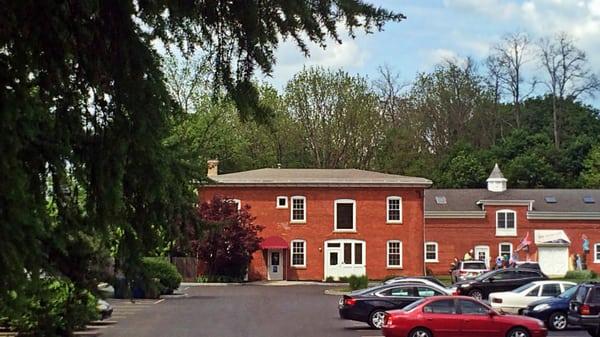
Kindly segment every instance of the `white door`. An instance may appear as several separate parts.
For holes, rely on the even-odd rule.
[[[474,251],[474,258],[477,260],[484,261],[486,265],[486,268],[490,269],[490,250],[489,246],[483,245],[478,245],[480,246],[475,246]]]
[[[551,276],[563,276],[567,273],[568,269],[568,246],[538,246],[538,261],[541,269],[546,275]]]
[[[278,250],[268,249],[268,280],[283,280],[283,269],[282,264],[283,258],[282,254],[283,254],[282,250]]]
[[[324,278],[331,277],[338,281],[340,277],[348,277],[352,275],[362,276],[366,274],[366,263],[365,259],[366,255],[366,245],[364,241],[356,240],[330,240],[325,242],[324,267],[325,265]]]

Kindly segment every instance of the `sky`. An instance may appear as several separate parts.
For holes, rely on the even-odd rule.
[[[331,40],[324,51],[316,45],[311,45],[311,56],[307,60],[292,41],[283,41],[276,53],[277,63],[271,76],[263,79],[280,89],[303,67],[316,65],[333,68],[341,68],[350,73],[363,75],[372,80],[376,79],[379,66],[386,65],[399,74],[402,81],[412,81],[417,73],[431,71],[436,64],[447,58],[463,59],[469,56],[480,62],[489,54],[490,47],[498,42],[504,34],[519,31],[528,33],[533,40],[554,35],[560,32],[566,32],[574,38],[578,47],[585,51],[589,59],[591,68],[600,74],[600,0],[531,0],[527,1],[505,0],[366,0],[374,4],[406,15],[407,19],[397,23],[387,23],[383,31],[372,34],[358,33],[355,39],[349,38],[345,32],[340,33],[344,42],[340,45]],[[544,74],[534,60],[527,65],[527,78],[540,77]],[[600,97],[584,99],[587,103],[600,107]],[[538,90],[544,89],[539,85]]]

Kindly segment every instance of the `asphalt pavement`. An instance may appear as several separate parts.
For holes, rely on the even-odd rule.
[[[184,288],[185,297],[169,298],[159,302],[144,302],[144,306],[133,306],[142,310],[133,311],[132,306],[115,307],[114,316],[117,323],[101,330],[101,337],[295,337],[376,337],[381,336],[380,330],[370,330],[366,324],[339,319],[337,311],[337,296],[324,295],[324,286],[284,286],[245,285],[241,286],[203,286]],[[560,333],[552,332],[549,336],[580,337],[588,336],[586,332],[579,330],[570,330]]]

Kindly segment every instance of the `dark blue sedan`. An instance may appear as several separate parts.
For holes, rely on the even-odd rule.
[[[550,330],[564,330],[567,326],[567,316],[569,309],[569,303],[576,291],[577,287],[576,286],[568,289],[558,296],[540,300],[531,303],[527,308],[522,311],[522,314],[531,317],[536,318],[543,321]]]

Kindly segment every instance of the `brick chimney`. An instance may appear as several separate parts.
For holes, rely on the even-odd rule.
[[[208,160],[207,163],[207,177],[214,177],[218,175],[218,167],[219,161],[217,160]]]

